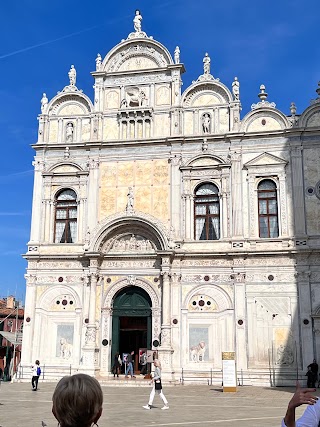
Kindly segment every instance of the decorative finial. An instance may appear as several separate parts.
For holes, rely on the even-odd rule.
[[[318,97],[320,97],[320,82],[319,80],[318,85],[319,86],[316,90],[317,95],[318,93]]]
[[[204,74],[207,75],[211,74],[210,73],[210,66],[211,60],[207,52],[206,51],[205,56],[203,59]]]
[[[290,109],[291,115],[294,116],[296,115],[297,107],[296,109],[296,104],[293,102],[291,102]]]
[[[267,100],[268,95],[265,90],[265,85],[261,84],[263,85],[260,85],[260,93],[258,95],[259,99],[260,97],[261,102],[265,102],[266,98]]]
[[[96,71],[99,71],[101,67],[102,59],[101,55],[99,54],[101,53],[98,53],[95,61],[96,63]]]
[[[135,32],[141,32],[142,30],[142,19],[143,19],[141,15],[140,10],[136,10],[135,13],[134,20],[133,18],[134,28]]]
[[[41,113],[43,114],[47,113],[46,112],[48,101],[48,97],[47,99],[46,93],[43,93],[43,95],[41,101]]]
[[[180,50],[179,46],[176,46],[174,53],[174,60],[175,64],[179,64],[180,62]]]
[[[75,86],[76,84],[76,70],[74,66],[75,65],[71,65],[71,67],[68,73],[69,78],[70,82],[70,86]]]
[[[240,84],[237,77],[235,77],[233,82],[232,85],[232,91],[234,98],[234,100],[239,100],[240,94]]]
[[[266,101],[267,97],[268,97],[268,93],[266,93],[266,89],[264,84],[260,85],[260,92],[258,95],[259,99],[260,97],[260,102],[251,105],[251,110],[253,110],[259,108],[263,108],[267,107],[274,108],[276,107],[276,104],[273,102]]]

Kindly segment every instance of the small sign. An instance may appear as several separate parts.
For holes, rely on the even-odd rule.
[[[223,392],[236,392],[237,390],[236,368],[235,353],[236,352],[222,352],[222,358],[223,380]]]

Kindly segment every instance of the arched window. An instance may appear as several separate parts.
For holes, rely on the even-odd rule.
[[[262,238],[273,238],[279,236],[278,221],[278,217],[277,194],[276,185],[274,181],[267,179],[260,182],[258,186],[258,204],[259,226],[259,236]]]
[[[214,184],[207,183],[198,187],[195,192],[194,206],[195,240],[218,240],[220,237],[220,215],[219,194],[219,190]]]
[[[56,198],[55,221],[55,237],[54,239],[55,243],[74,243],[76,239],[77,227],[77,197],[75,191],[70,189],[66,189],[59,192]]]

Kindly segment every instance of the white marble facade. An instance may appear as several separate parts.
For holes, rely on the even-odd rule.
[[[149,295],[152,306],[152,340],[160,340],[159,353],[167,378],[179,381],[182,368],[195,378],[211,370],[218,379],[221,369],[221,351],[236,351],[238,373],[245,384],[292,384],[297,368],[302,375],[314,357],[320,359],[320,162],[320,96],[299,115],[293,103],[288,117],[267,100],[266,88],[261,84],[258,102],[241,118],[241,85],[236,77],[230,89],[214,76],[209,55],[204,54],[203,73],[182,93],[183,49],[176,48],[174,56],[160,43],[141,30],[141,21],[136,18],[133,31],[104,57],[97,54],[93,100],[76,87],[76,67],[71,65],[68,85],[50,100],[43,94],[34,162],[35,170],[31,233],[27,251],[26,298],[22,366],[27,366],[37,358],[59,376],[70,368],[106,377],[110,371],[113,301],[118,292],[129,286],[141,288]],[[203,237],[204,227],[200,219],[195,230],[195,205],[198,188],[206,185],[217,190],[215,209],[218,214],[211,224],[215,237]],[[276,201],[274,215],[279,223],[272,235],[263,238],[259,225],[259,186],[267,181],[274,187]]]

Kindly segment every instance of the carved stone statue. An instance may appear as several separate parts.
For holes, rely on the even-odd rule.
[[[127,105],[123,105],[123,101],[122,100],[120,107],[124,106],[135,107],[139,107],[146,106],[148,103],[148,99],[145,92],[139,88],[137,87],[132,87],[128,89],[127,89],[126,93],[128,101],[127,100]]]
[[[210,74],[210,66],[211,60],[208,54],[209,53],[205,53],[205,57],[203,58],[204,74]]]
[[[67,122],[66,129],[66,142],[73,142],[74,130],[74,128],[73,123],[69,122],[68,124]]]
[[[100,54],[101,53],[98,53],[95,61],[96,63],[96,71],[99,71],[101,68],[102,58]]]
[[[233,82],[232,85],[232,92],[235,100],[239,100],[240,92],[240,84],[237,77],[235,77]]]
[[[202,125],[203,133],[206,134],[210,133],[211,123],[211,118],[209,114],[207,113],[202,116]]]
[[[139,10],[137,10],[136,9],[135,14],[133,21],[134,25],[134,30],[137,32],[141,32],[142,26],[142,17]]]
[[[69,78],[70,82],[71,87],[76,85],[76,70],[74,66],[75,65],[71,65],[71,67],[68,73]]]
[[[174,60],[175,64],[179,64],[180,62],[180,50],[179,46],[176,46],[174,53]]]
[[[48,99],[45,92],[44,94],[43,92],[43,95],[41,101],[41,113],[45,113],[46,112],[46,108],[48,103]]]
[[[133,188],[131,187],[128,188],[127,199],[126,212],[128,213],[132,213],[134,209],[134,197]]]

